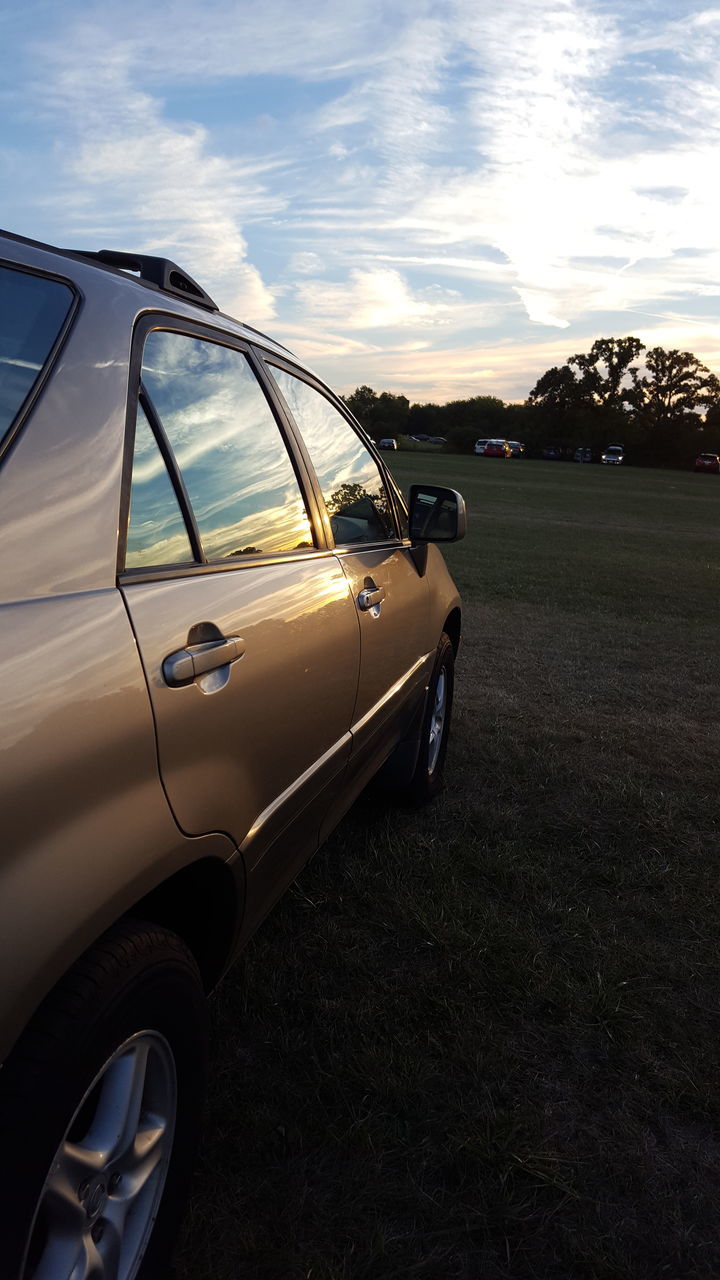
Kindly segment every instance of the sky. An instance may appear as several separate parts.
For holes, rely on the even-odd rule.
[[[720,7],[688,0],[408,0],[149,0],[91,4],[78,0],[30,0],[0,9],[0,221],[7,230],[65,247],[122,249],[161,254],[177,261],[231,314],[287,344],[341,394],[363,383],[425,403],[486,394],[521,402],[544,371],[605,336],[636,335],[646,344],[690,350],[720,376]]]

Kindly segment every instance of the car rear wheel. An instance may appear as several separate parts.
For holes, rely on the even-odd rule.
[[[0,1098],[0,1144],[3,1154],[0,1194],[3,1222],[4,1274],[24,1280],[157,1280],[166,1275],[187,1189],[198,1134],[204,1087],[207,1025],[204,994],[195,960],[178,935],[143,921],[127,921],[113,928],[68,972],[41,1007],[2,1070]]]

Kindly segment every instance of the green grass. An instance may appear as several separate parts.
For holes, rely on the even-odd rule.
[[[720,1276],[720,1044],[718,588],[720,584],[720,479],[679,473],[401,453],[390,460],[401,484],[431,479],[463,490],[470,509],[468,538],[446,551],[466,606],[445,795],[420,814],[395,810],[365,796],[274,912],[215,998],[213,1079],[192,1207],[178,1261],[177,1280],[390,1280],[395,1277],[576,1280]]]

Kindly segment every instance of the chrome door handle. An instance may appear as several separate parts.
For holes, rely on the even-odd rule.
[[[163,659],[162,669],[164,680],[170,687],[177,687],[188,684],[201,675],[234,662],[244,654],[244,641],[239,637],[229,637],[179,650]]]
[[[357,598],[358,607],[364,611],[368,610],[381,603],[385,598],[386,593],[384,587],[379,587],[367,588],[361,591]]]

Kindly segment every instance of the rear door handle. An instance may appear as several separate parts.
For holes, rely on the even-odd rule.
[[[386,593],[383,586],[363,589],[360,593],[357,598],[358,607],[364,611],[368,610],[381,603],[385,598]]]
[[[170,687],[177,687],[188,684],[201,675],[234,662],[243,655],[245,650],[244,641],[239,637],[228,637],[220,640],[187,647],[167,656],[162,663],[163,678]]]

